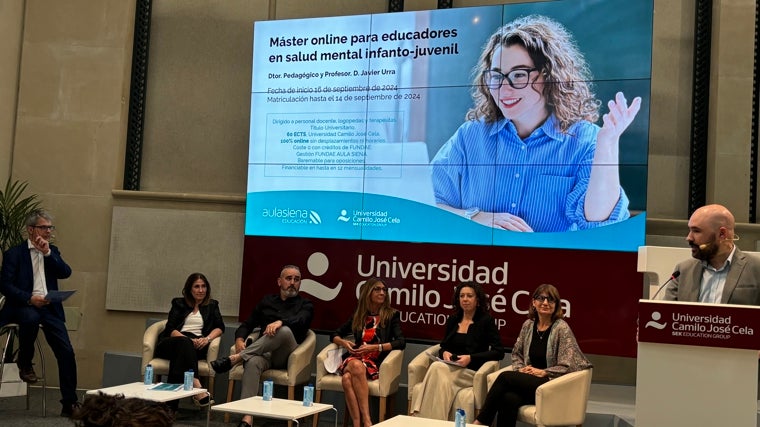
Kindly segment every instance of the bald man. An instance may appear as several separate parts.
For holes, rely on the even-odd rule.
[[[680,274],[668,284],[663,297],[664,300],[751,305],[760,305],[760,259],[752,255],[744,253],[735,246],[734,217],[728,209],[721,205],[714,204],[701,207],[694,212],[688,222],[689,232],[686,239],[692,251],[692,259],[680,262],[675,269]]]

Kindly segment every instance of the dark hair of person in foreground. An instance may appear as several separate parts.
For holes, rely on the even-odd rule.
[[[87,397],[80,408],[72,415],[71,419],[77,427],[160,427],[171,426],[174,420],[174,416],[168,407],[163,403],[136,398],[126,398],[122,395],[113,396],[100,393]]]

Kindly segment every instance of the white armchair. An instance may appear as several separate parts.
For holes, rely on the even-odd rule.
[[[475,374],[472,387],[460,390],[453,403],[451,412],[449,414],[449,420],[454,420],[454,411],[458,408],[464,408],[467,418],[467,423],[471,423],[474,419],[482,406],[485,397],[487,393],[487,378],[488,374],[495,372],[499,369],[500,361],[488,361],[482,365]],[[428,348],[415,357],[408,365],[408,412],[411,416],[411,406],[413,398],[422,392],[422,382],[432,361],[427,353],[437,354],[441,346],[437,344]]]
[[[377,380],[368,381],[369,395],[379,397],[379,422],[383,421],[390,416],[393,405],[393,399],[398,390],[403,358],[403,350],[391,350],[379,367],[379,376]],[[324,366],[328,351],[339,348],[336,344],[330,342],[316,357],[316,369],[315,402],[320,402],[323,390],[343,392],[342,381],[339,375],[329,373]],[[344,413],[343,426],[348,425],[348,409]],[[313,417],[313,427],[318,427],[318,414]]]
[[[155,376],[164,375],[168,375],[169,369],[169,359],[154,358],[154,353],[158,338],[160,334],[165,328],[167,320],[162,320],[151,325],[145,330],[143,341],[143,355],[142,360],[141,375],[144,375],[145,367],[150,363],[153,367]],[[198,376],[207,378],[209,392],[213,392],[214,385],[215,371],[210,367],[209,360],[217,360],[221,341],[221,336],[210,341],[207,353],[207,360],[198,360]]]
[[[272,379],[275,384],[288,386],[288,399],[292,401],[295,397],[295,385],[308,383],[310,379],[313,366],[312,362],[316,344],[316,336],[314,332],[309,330],[305,338],[288,357],[287,367],[284,369],[269,369],[261,373],[261,380]],[[229,378],[227,398],[227,402],[233,401],[234,382],[242,379],[244,368],[243,364],[241,363],[234,366],[229,373]],[[248,338],[255,340],[260,335],[257,329],[254,333],[250,334]],[[234,354],[235,348],[234,343],[230,349],[230,354]],[[225,416],[225,422],[229,422],[229,412]]]
[[[565,374],[542,385],[536,390],[536,405],[523,405],[518,412],[518,420],[530,424],[538,426],[566,426],[570,425],[581,426],[585,419],[587,403],[589,395],[592,376],[592,368]],[[513,369],[509,366],[487,376],[487,386],[489,390],[493,383],[502,372]]]

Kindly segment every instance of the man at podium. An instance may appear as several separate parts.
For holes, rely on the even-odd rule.
[[[753,255],[744,253],[736,247],[734,242],[740,238],[734,234],[735,221],[734,216],[726,207],[716,204],[710,204],[697,209],[690,218],[688,224],[689,232],[686,239],[691,249],[693,259],[682,261],[676,267],[673,275],[666,285],[664,300],[694,302],[753,305],[760,305],[760,259]]]

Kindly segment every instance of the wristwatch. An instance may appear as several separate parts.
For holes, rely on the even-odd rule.
[[[474,216],[475,216],[481,212],[479,208],[477,207],[473,207],[466,209],[464,212],[464,217],[469,220],[472,220]]]

